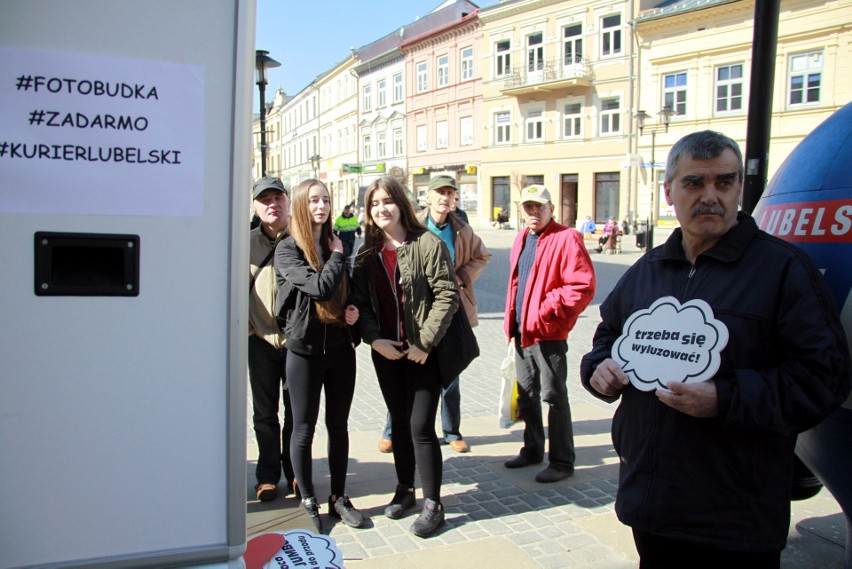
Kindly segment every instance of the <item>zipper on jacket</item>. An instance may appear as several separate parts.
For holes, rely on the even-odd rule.
[[[389,274],[381,256],[381,251],[379,254],[379,261],[382,267],[383,271],[390,284],[394,297],[394,303],[396,315],[396,340],[397,342],[401,341],[400,337],[399,328],[400,317],[398,295],[395,281]],[[398,256],[394,271],[394,275],[395,277],[399,269],[399,265]]]
[[[697,264],[692,264],[689,271],[686,282],[684,286],[683,293],[683,299],[687,298],[687,290],[688,292],[690,282],[697,270]]]

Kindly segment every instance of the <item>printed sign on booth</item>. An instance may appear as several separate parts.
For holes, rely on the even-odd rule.
[[[68,52],[0,48],[0,177],[0,213],[199,216],[203,213],[204,93],[204,70],[201,66]]]
[[[682,304],[675,297],[661,297],[647,309],[640,310],[632,314],[625,323],[622,334],[612,347],[612,358],[620,365],[635,387],[643,392],[665,387],[669,382],[696,383],[712,378],[719,369],[722,351],[728,343],[728,330],[724,323],[715,319],[712,309],[705,301],[697,299]]]

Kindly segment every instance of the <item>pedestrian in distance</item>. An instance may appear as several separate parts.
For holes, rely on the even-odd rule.
[[[527,227],[517,235],[510,253],[510,269],[503,328],[508,339],[515,347],[515,361],[518,384],[518,405],[525,421],[524,444],[518,455],[504,462],[507,468],[519,468],[543,462],[545,454],[545,439],[541,406],[543,400],[548,406],[549,465],[534,477],[540,483],[556,482],[572,476],[576,464],[571,413],[567,389],[567,338],[577,319],[593,298],[596,286],[594,269],[580,233],[553,220],[554,207],[548,190],[542,184],[524,187],[520,196]]]
[[[285,371],[287,351],[285,347],[285,338],[278,325],[275,309],[278,287],[272,260],[276,243],[286,232],[290,216],[290,201],[288,192],[279,178],[265,177],[257,181],[252,188],[253,210],[258,223],[250,234],[250,265],[248,362],[253,411],[253,425],[258,448],[258,458],[255,471],[256,481],[255,489],[257,500],[270,501],[276,498],[282,470],[285,478],[284,496],[296,492],[294,471],[290,458],[290,444],[293,427],[292,412]],[[279,416],[279,401],[283,398],[284,407],[283,428]]]
[[[323,531],[312,475],[312,444],[319,412],[321,393],[325,392],[325,422],[328,434],[328,457],[331,491],[328,501],[329,514],[352,527],[363,527],[363,515],[355,509],[345,491],[349,454],[348,420],[355,387],[355,347],[359,340],[356,332],[349,328],[358,321],[358,309],[348,302],[349,279],[343,243],[332,231],[330,193],[322,182],[310,178],[300,184],[294,194],[290,235],[276,246],[275,266],[279,274],[279,301],[288,348],[287,371],[294,421],[291,456],[302,499],[301,505],[319,531]]]
[[[850,360],[836,305],[817,268],[800,248],[760,231],[750,215],[737,210],[743,186],[743,160],[738,144],[723,134],[705,130],[682,137],[669,151],[664,186],[666,202],[673,207],[680,225],[666,242],[643,255],[623,276],[603,304],[592,350],[581,359],[581,383],[591,394],[607,402],[620,401],[612,423],[613,445],[621,460],[615,509],[620,521],[631,527],[642,568],[689,566],[699,568],[734,566],[777,569],[788,534],[795,445],[798,433],[816,425],[843,402],[850,389]],[[679,313],[656,324],[646,313],[651,305],[700,308],[701,337],[695,333],[672,340],[672,332],[690,332]],[[689,379],[694,370],[683,364],[673,365],[671,355],[687,342],[695,347],[694,354],[716,365],[708,369],[707,378]],[[614,344],[628,340],[626,347],[641,343],[651,355],[626,367]],[[727,338],[716,350],[698,345],[714,336]],[[642,327],[625,327],[642,317]]]
[[[356,214],[351,211],[351,206],[348,204],[344,206],[341,215],[336,218],[333,229],[335,234],[340,238],[344,246],[344,256],[348,262],[351,258],[354,248],[356,237],[361,235],[362,230]]]
[[[579,230],[581,234],[585,237],[592,235],[596,232],[596,225],[591,215],[587,215]]]
[[[459,303],[459,292],[448,250],[442,241],[419,222],[402,186],[394,178],[386,177],[375,181],[368,187],[365,198],[365,240],[357,256],[353,274],[360,317],[359,326],[362,338],[372,347],[371,353],[382,394],[391,416],[393,435],[393,454],[397,480],[396,492],[384,512],[388,518],[399,519],[416,506],[414,483],[415,467],[420,475],[424,499],[423,510],[409,529],[420,538],[430,536],[444,523],[445,515],[440,493],[442,480],[442,456],[435,428],[435,420],[442,387],[438,363],[432,354],[446,332]]]
[[[459,218],[452,210],[458,192],[455,179],[450,176],[443,175],[434,177],[430,181],[426,197],[426,208],[417,214],[417,220],[442,239],[446,245],[453,263],[461,301],[471,327],[478,325],[477,307],[473,284],[479,277],[491,258],[491,254],[470,226]],[[441,400],[441,415],[444,441],[453,451],[461,453],[469,452],[470,448],[461,433],[460,383],[458,376],[446,387],[442,387]],[[392,428],[388,417],[382,439],[379,443],[379,451],[388,453],[392,448]]]

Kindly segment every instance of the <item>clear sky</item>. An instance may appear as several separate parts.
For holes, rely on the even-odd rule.
[[[256,49],[265,49],[282,66],[270,71],[267,100],[271,98],[280,86],[289,95],[295,95],[308,85],[314,78],[348,56],[350,47],[359,48],[425,15],[441,4],[440,0],[257,0]],[[497,0],[470,0],[482,9],[495,4]],[[257,99],[254,103],[255,110],[259,107]]]

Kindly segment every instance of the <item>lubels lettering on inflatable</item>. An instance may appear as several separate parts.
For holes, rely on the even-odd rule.
[[[841,311],[841,317],[848,339],[852,338],[852,212],[852,103],[849,103],[826,120],[800,143],[774,176],[753,213],[758,225],[767,232],[799,246],[809,254],[823,273]],[[825,485],[843,508],[847,523],[846,568],[852,566],[852,452],[852,395],[840,409],[815,428],[800,435],[796,453]]]

